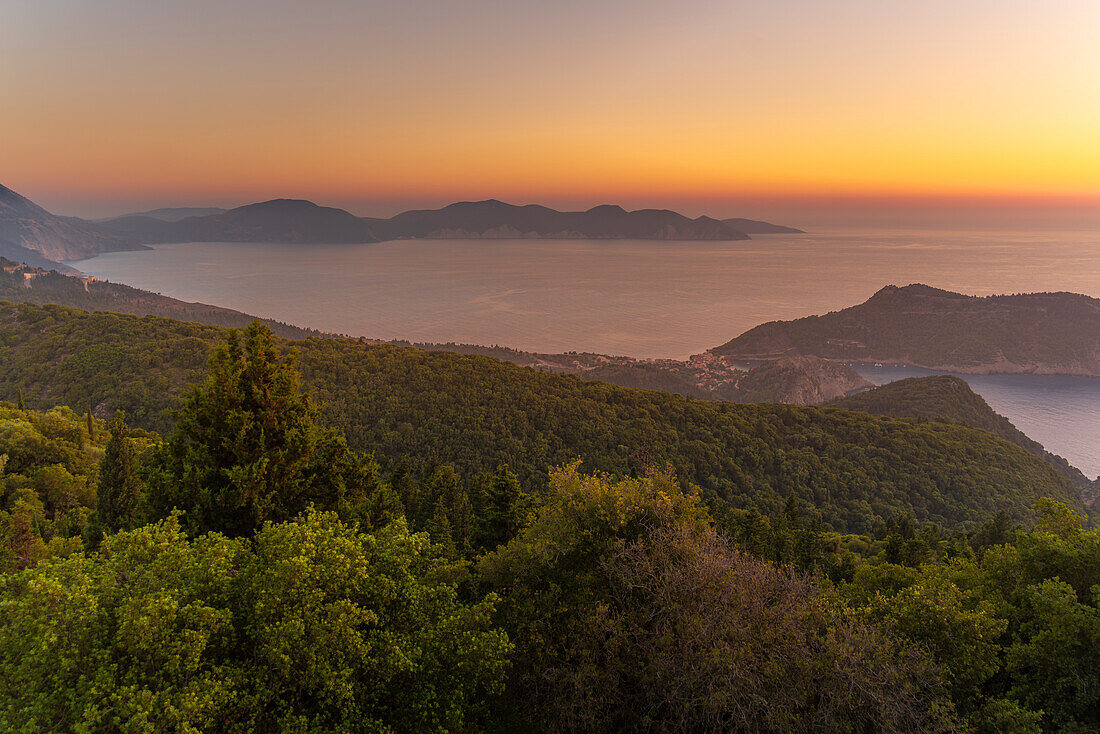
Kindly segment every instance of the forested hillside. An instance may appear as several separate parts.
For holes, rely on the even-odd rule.
[[[1080,509],[1076,490],[1048,465],[993,434],[961,426],[877,417],[847,411],[695,401],[681,396],[624,388],[526,369],[492,359],[324,338],[282,344],[297,349],[305,386],[321,404],[323,419],[343,432],[354,449],[373,451],[387,473],[405,457],[449,463],[468,476],[507,466],[529,487],[545,485],[548,468],[581,459],[583,469],[629,474],[668,464],[684,484],[697,484],[707,496],[727,506],[777,512],[789,496],[819,515],[826,528],[866,531],[885,518],[902,514],[951,526],[980,521],[1001,508],[1020,520],[1032,517],[1031,505],[1040,497],[1053,497]],[[21,392],[28,406],[89,405],[98,416],[123,408],[134,425],[164,431],[172,424],[168,412],[202,373],[211,347],[225,335],[220,329],[157,318],[81,312],[66,307],[0,306],[0,398],[15,400]]]
[[[1090,490],[1093,484],[1081,471],[1071,465],[1063,458],[1050,452],[1019,430],[1005,417],[997,413],[960,378],[948,375],[903,379],[843,398],[831,401],[826,405],[886,416],[919,418],[963,425],[981,429],[1005,439],[1046,460],[1081,490]]]
[[[108,424],[61,407],[43,413],[0,403],[0,729],[15,731],[399,732],[640,731],[1063,733],[1095,730],[1100,721],[1095,641],[1100,632],[1094,581],[1100,569],[1100,535],[1064,505],[1046,498],[1035,501],[1036,523],[1024,530],[999,511],[967,533],[893,516],[865,535],[829,534],[790,497],[778,513],[724,512],[660,470],[628,478],[582,474],[576,463],[556,470],[531,494],[504,468],[466,490],[445,464],[417,480],[404,468],[383,482],[370,458],[349,450],[340,434],[322,426],[291,359],[281,356],[270,333],[258,324],[224,339],[164,439],[136,432],[116,413]]]

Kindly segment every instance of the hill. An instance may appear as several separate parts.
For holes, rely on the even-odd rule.
[[[826,528],[866,532],[887,517],[904,514],[954,527],[982,521],[1001,508],[1020,520],[1032,518],[1032,503],[1047,495],[1080,509],[1076,490],[1050,466],[1019,447],[989,433],[958,425],[879,417],[845,410],[700,401],[660,392],[635,390],[529,369],[487,358],[336,339],[311,339],[283,344],[296,350],[305,385],[320,402],[326,421],[343,431],[354,448],[372,451],[385,468],[406,456],[433,457],[471,475],[509,465],[529,487],[546,483],[548,468],[582,458],[584,469],[628,475],[668,464],[682,481],[697,484],[713,503],[778,513],[791,493],[803,506],[815,508]],[[202,373],[209,350],[225,335],[222,329],[159,318],[83,312],[63,307],[4,304],[0,306],[0,399],[12,399],[22,392],[30,408],[57,405],[92,406],[98,416],[122,407],[137,426],[163,431],[171,422],[166,412]]]
[[[11,190],[0,185],[0,256],[40,267],[52,267],[66,272],[60,261],[87,258],[103,252],[140,249],[146,244],[194,242],[358,243],[414,238],[554,238],[730,241],[748,239],[746,232],[729,223],[734,221],[756,232],[799,231],[775,225],[745,219],[723,221],[703,216],[692,219],[670,210],[646,209],[629,212],[615,205],[601,205],[582,212],[564,212],[537,205],[516,206],[496,200],[460,202],[435,210],[411,210],[387,219],[358,217],[344,210],[297,199],[276,199],[226,210],[214,207],[169,207],[93,221],[56,216]]]
[[[103,252],[123,250],[142,249],[133,239],[121,233],[111,232],[94,223],[75,218],[60,217],[51,213],[10,189],[0,185],[0,254],[17,259],[27,251],[54,263],[63,260],[80,258]],[[35,265],[45,265],[32,256]]]
[[[587,381],[600,381],[624,387],[660,391],[693,397],[699,399],[714,399],[711,392],[693,383],[688,376],[682,376],[664,366],[643,362],[634,362],[626,364],[615,363],[600,366],[573,373]]]
[[[152,243],[187,242],[264,242],[293,243],[354,243],[377,242],[378,238],[365,221],[342,209],[321,206],[305,200],[280,199],[244,206],[208,216],[193,216],[173,221],[146,216],[131,216],[104,222],[103,226],[126,236]]]
[[[688,362],[673,360],[649,361],[591,353],[542,354],[505,348],[473,345],[370,341],[374,343],[385,343],[466,354],[478,354],[552,372],[576,374],[587,380],[600,380],[627,387],[661,390],[704,399],[724,399],[745,402],[779,402],[797,404],[816,404],[868,385],[850,368],[820,360],[815,364],[803,357],[798,370],[779,370],[767,363],[747,372],[714,362]],[[69,306],[90,311],[107,311],[137,315],[157,315],[175,319],[236,328],[247,326],[256,317],[233,310],[202,303],[191,303],[123,285],[100,281],[94,278],[69,276],[20,264],[0,257],[0,300]],[[260,319],[281,337],[295,339],[326,334],[266,319]]]
[[[60,304],[90,311],[109,311],[140,316],[153,315],[220,326],[240,328],[246,326],[257,317],[230,309],[199,303],[186,302],[124,285],[100,281],[89,277],[79,278],[25,265],[0,257],[0,300],[40,304]],[[266,319],[260,319],[277,334],[286,338],[303,338],[322,334],[314,330],[302,328]]]
[[[746,234],[720,221],[707,217],[691,219],[672,211],[651,209],[631,211],[612,205],[597,206],[582,212],[564,212],[537,205],[516,206],[496,200],[474,202],[460,202],[435,210],[415,210],[402,213],[386,220],[379,219],[367,220],[382,239],[418,238],[548,238],[678,240],[748,240]]]
[[[965,425],[987,431],[1004,439],[1047,461],[1083,492],[1091,494],[1094,483],[1062,457],[1047,451],[1041,444],[1027,436],[1013,425],[1009,419],[995,412],[982,397],[974,392],[963,379],[949,375],[934,376],[903,379],[862,392],[827,402],[828,406],[861,411],[876,415],[915,418]]]
[[[778,225],[763,221],[740,218],[730,218],[721,220],[734,228],[749,235],[756,234],[801,234],[805,233],[803,230],[782,225]]]
[[[1100,299],[1069,293],[1042,293],[980,297],[964,295],[917,284],[904,287],[886,286],[862,304],[825,315],[764,323],[709,352],[734,359],[773,359],[783,356],[808,355],[846,361],[906,364],[937,370],[975,374],[1012,373],[1100,376]]]

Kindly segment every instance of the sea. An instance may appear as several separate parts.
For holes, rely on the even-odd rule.
[[[831,230],[795,235],[762,235],[736,242],[602,240],[409,240],[367,244],[206,243],[155,245],[151,250],[110,253],[70,264],[87,274],[189,301],[211,303],[294,324],[352,336],[505,346],[540,352],[586,351],[646,358],[684,358],[722,343],[763,322],[829,312],[862,302],[884,286],[918,283],[975,295],[1067,290],[1100,298],[1100,231]],[[1051,376],[966,376],[973,389],[1020,429],[1091,476],[1100,475],[1100,379]],[[903,367],[861,368],[876,383],[927,372]]]

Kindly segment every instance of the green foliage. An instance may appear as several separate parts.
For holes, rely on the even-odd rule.
[[[859,568],[850,583],[840,585],[841,596],[864,618],[926,650],[944,668],[957,709],[966,716],[971,731],[1055,732],[1094,731],[1100,726],[1100,664],[1094,656],[1100,633],[1100,530],[1082,530],[1081,517],[1060,504],[1044,500],[1036,506],[1041,518],[1035,530],[1001,533],[997,543],[982,542],[981,560],[958,558],[951,562],[934,561],[914,569],[874,561]],[[988,524],[974,535],[988,538],[991,534]]]
[[[1078,488],[1088,487],[1090,483],[1081,471],[1072,466],[1063,458],[1046,451],[1043,446],[1018,430],[1008,419],[994,411],[981,396],[973,392],[963,379],[948,375],[936,375],[927,377],[911,378],[896,381],[857,394],[831,401],[829,406],[861,411],[875,415],[923,419],[963,425],[987,431],[1019,446],[1034,455],[1044,459]]]
[[[489,359],[333,340],[300,341],[298,361],[258,323],[240,340],[219,330],[161,320],[10,306],[0,322],[0,391],[96,407],[83,417],[65,408],[42,413],[0,405],[0,571],[0,681],[0,728],[16,731],[392,731],[639,729],[787,731],[1092,731],[1100,729],[1100,530],[1085,530],[1073,488],[1041,460],[983,430],[918,419],[878,418],[842,410],[710,403],[539,373]],[[95,417],[109,407],[133,405],[137,425],[167,425],[164,411],[187,385],[196,384],[211,353],[207,380],[190,391],[164,447],[116,417],[107,431]],[[112,534],[142,520],[140,476],[148,476],[159,524]],[[108,533],[96,554],[77,553],[95,507]],[[388,465],[388,483],[372,461],[356,454],[322,420],[347,430],[353,447],[373,451]],[[516,640],[512,673],[501,698],[511,644],[494,619]],[[299,387],[298,366],[305,386],[323,401],[318,408]]]
[[[135,453],[123,412],[118,411],[107,426],[110,436],[100,465],[97,496],[96,519],[100,532],[111,533],[124,529],[131,529],[141,524],[142,516],[143,489],[139,480]]]
[[[252,543],[212,534],[188,541],[175,519],[106,538],[98,555],[77,555],[0,579],[0,603],[6,623],[0,627],[0,727],[7,731],[284,731],[456,731],[475,724],[488,697],[500,686],[509,645],[505,636],[490,626],[493,598],[463,605],[452,586],[438,579],[446,574],[423,537],[409,534],[400,520],[374,535],[361,534],[331,514],[313,513],[295,522],[264,526]]]
[[[32,566],[46,557],[66,554],[81,547],[81,536],[88,524],[88,518],[96,504],[96,471],[103,449],[101,429],[94,441],[87,433],[85,420],[68,408],[55,408],[45,413],[23,410],[7,404],[0,404],[0,571]]]
[[[915,575],[913,582],[891,593],[878,591],[857,610],[867,618],[905,638],[917,641],[945,667],[955,700],[972,700],[985,682],[998,671],[996,639],[1006,630],[1007,621],[997,618],[990,603],[978,600],[976,594],[961,589],[949,579],[941,566],[932,566]]]
[[[361,511],[374,477],[374,465],[349,452],[341,436],[318,425],[317,413],[307,396],[302,395],[292,357],[282,358],[277,352],[271,332],[257,321],[246,330],[243,348],[233,331],[225,345],[214,352],[204,387],[193,389],[180,412],[176,428],[154,464],[153,511],[163,517],[178,507],[184,514],[184,524],[194,535],[213,530],[233,536],[249,535],[265,522],[290,519],[312,505],[349,514]]]
[[[470,478],[506,465],[532,490],[546,485],[546,468],[582,458],[584,470],[628,475],[643,472],[647,463],[672,466],[681,483],[699,485],[714,501],[775,516],[793,492],[802,506],[816,507],[824,530],[868,532],[890,516],[907,515],[948,526],[982,522],[1003,507],[1016,522],[1032,519],[1031,504],[1044,495],[1080,508],[1074,489],[1043,462],[987,433],[961,427],[823,409],[704,402],[667,394],[628,389],[525,369],[486,358],[338,340],[312,339],[296,343],[304,385],[320,402],[321,417],[344,432],[351,447],[373,453],[390,472],[409,454],[451,465]],[[0,397],[24,389],[36,399],[124,408],[135,425],[163,430],[169,426],[165,411],[187,385],[199,381],[204,359],[223,333],[215,329],[160,319],[84,313],[58,307],[8,306],[0,323],[0,353],[13,367],[0,375]]]
[[[504,547],[480,560],[480,577],[505,597],[503,616],[517,644],[516,669],[501,730],[852,731],[938,731],[951,729],[950,708],[926,659],[855,621],[831,612],[810,580],[740,554],[713,532],[699,504],[666,475],[617,481],[579,474],[576,464],[553,474],[549,496],[530,525]]]

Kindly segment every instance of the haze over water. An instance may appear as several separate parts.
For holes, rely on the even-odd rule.
[[[560,240],[413,240],[361,245],[311,245],[216,243],[157,245],[153,251],[112,253],[74,264],[91,275],[180,298],[229,307],[299,325],[358,336],[505,345],[535,351],[592,351],[641,357],[684,357],[717,345],[762,322],[822,313],[860,303],[884,285],[916,282],[975,295],[1060,290],[1100,297],[1100,231],[1047,233],[959,232],[843,232],[790,236],[760,236],[744,242],[671,242]]]
[[[372,338],[504,345],[543,352],[588,351],[644,357],[684,357],[722,343],[763,322],[823,313],[860,303],[884,285],[917,282],[974,295],[1043,291],[1069,291],[1100,297],[1100,230],[1068,232],[920,231],[835,231],[803,235],[759,236],[744,242],[681,242],[549,240],[414,240],[362,245],[198,244],[157,245],[152,251],[111,253],[75,264],[88,274],[183,299],[220,305],[302,326]],[[1100,435],[1100,380],[1081,380],[1059,393],[1055,411],[1044,378],[1018,378],[1002,391],[981,380],[971,384],[1021,428],[1092,476],[1100,475],[1100,449],[1091,437]]]

